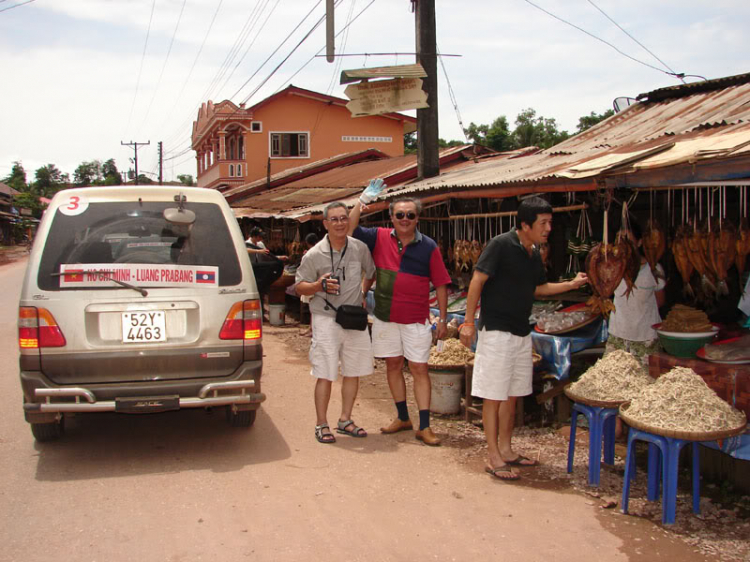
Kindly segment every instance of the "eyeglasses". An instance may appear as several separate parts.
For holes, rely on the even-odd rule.
[[[417,218],[417,214],[413,212],[407,212],[405,213],[401,211],[394,213],[394,217],[398,220],[404,220],[402,219],[406,218],[409,220],[414,220]]]
[[[344,215],[345,216],[338,217],[334,217],[326,218],[327,221],[335,224],[348,222],[349,218],[348,216]]]

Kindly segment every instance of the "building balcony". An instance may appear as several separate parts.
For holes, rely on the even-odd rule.
[[[246,160],[221,160],[216,162],[198,175],[197,182],[199,186],[211,188],[215,188],[221,185],[235,186],[240,185],[246,182],[247,164]]]

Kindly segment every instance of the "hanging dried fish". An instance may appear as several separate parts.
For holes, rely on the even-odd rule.
[[[714,275],[717,281],[716,285],[718,294],[728,295],[729,292],[726,280],[728,271],[735,261],[737,234],[735,227],[729,221],[724,221],[719,229],[715,228],[708,234],[708,248],[707,257]]]
[[[690,280],[694,271],[694,268],[688,256],[687,241],[687,236],[689,236],[689,232],[686,226],[682,225],[678,229],[675,237],[672,243],[671,247],[674,260],[683,282],[683,295],[692,298],[695,296]]]
[[[743,217],[741,221],[736,241],[736,246],[735,265],[741,278],[745,268],[748,254],[750,254],[750,228],[748,225],[747,217]]]
[[[657,265],[666,250],[666,236],[660,225],[654,219],[650,219],[643,234],[642,243],[643,250],[647,261],[654,276],[657,277]]]

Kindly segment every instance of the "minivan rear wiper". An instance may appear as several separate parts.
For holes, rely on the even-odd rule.
[[[98,275],[106,276],[106,280],[114,282],[122,286],[136,291],[142,294],[143,297],[149,296],[147,290],[131,284],[116,279],[111,276],[115,271],[97,271],[92,272]],[[49,274],[54,277],[80,275],[81,271],[65,271],[63,272]]]

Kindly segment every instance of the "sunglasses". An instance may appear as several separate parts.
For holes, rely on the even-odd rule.
[[[417,218],[417,214],[413,212],[404,212],[401,211],[394,213],[394,217],[398,220],[403,220],[405,217],[409,220],[414,220]]]

